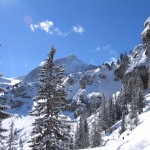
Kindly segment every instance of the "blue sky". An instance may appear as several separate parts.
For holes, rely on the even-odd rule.
[[[57,50],[55,59],[66,56],[70,54],[75,54],[80,59],[88,63],[92,63],[98,65],[116,58],[118,58],[121,52],[132,50],[136,45],[141,43],[141,33],[144,27],[143,25],[145,21],[150,15],[150,1],[148,0],[97,0],[0,0],[0,42],[2,45],[0,48],[0,60],[1,64],[0,70],[4,75],[6,77],[15,77],[29,73],[34,68],[40,65],[43,60],[47,58],[47,54],[50,49],[52,44],[54,44]]]

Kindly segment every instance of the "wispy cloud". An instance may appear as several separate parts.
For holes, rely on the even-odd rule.
[[[105,50],[107,50],[111,48],[111,46],[109,45],[107,45],[102,48]]]
[[[113,62],[117,62],[117,59],[115,57],[111,57],[110,59],[111,63],[113,60]]]
[[[98,46],[97,45],[96,51],[101,51],[105,50],[105,51],[110,49],[112,47],[110,45],[106,45],[102,47]]]
[[[23,65],[26,67],[28,67],[28,64]]]
[[[59,28],[55,28],[54,31],[54,33],[55,31],[57,35],[60,36],[64,37],[68,35],[70,32],[62,32]]]
[[[37,29],[39,29],[43,30],[48,33],[52,34],[51,29],[54,25],[55,24],[51,21],[45,20],[47,21],[40,22],[37,24],[30,24],[30,28],[32,32],[33,30],[33,32]]]
[[[77,25],[72,27],[73,31],[73,32],[81,34],[86,30],[80,25]]]
[[[116,56],[117,58],[117,52],[116,51],[112,49],[111,45],[108,44],[104,46],[99,47],[101,46],[97,46],[96,51],[97,52],[102,52],[107,53],[110,58],[109,59],[111,63],[112,61],[115,62],[117,62]]]
[[[98,46],[96,49],[96,51],[101,51],[101,48]]]
[[[67,32],[63,32],[63,31],[59,29],[61,28],[55,27],[55,26],[53,21],[45,20],[47,21],[43,21],[36,24],[30,24],[30,28],[32,32],[35,32],[35,30],[40,29],[40,30],[44,30],[46,33],[51,34],[49,35],[56,34],[58,36],[64,37],[68,35],[72,32],[72,33],[74,32],[80,34],[81,34],[86,30],[80,25],[73,26],[71,30]]]
[[[117,56],[117,52],[113,50],[109,50],[109,53],[113,55],[113,56]]]

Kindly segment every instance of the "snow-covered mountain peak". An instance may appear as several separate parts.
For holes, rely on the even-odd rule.
[[[96,66],[88,64],[78,59],[77,56],[73,55],[75,54],[71,54],[67,56],[62,58],[57,59],[54,61],[55,65],[59,66],[60,65],[64,65],[64,69],[66,74],[74,73],[79,72],[87,71],[93,69],[97,68],[96,67]],[[24,81],[31,82],[36,82],[38,79],[38,74],[41,67],[40,65],[39,67],[38,67],[34,69],[27,75],[26,76],[24,79]]]
[[[143,36],[148,33],[150,29],[150,19],[149,22],[148,21],[145,25],[145,28],[141,34]]]
[[[69,60],[77,59],[76,60],[78,59],[76,55],[72,54],[69,54],[66,58]]]
[[[74,64],[78,62],[79,63],[87,65],[89,64],[87,64],[81,60],[77,58],[77,56],[73,54],[69,54],[68,56],[61,58],[55,60],[55,64],[61,65],[60,64],[60,63],[64,64],[67,65],[65,64],[69,65],[73,63],[74,63]],[[68,63],[70,64],[67,64]]]

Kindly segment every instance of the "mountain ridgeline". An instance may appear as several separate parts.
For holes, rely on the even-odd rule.
[[[58,59],[54,61],[55,65],[64,65],[65,74],[68,74],[78,72],[86,71],[96,68],[96,66],[90,64],[86,64],[86,63],[78,59],[75,55],[71,54],[66,57]],[[25,77],[23,80],[23,81],[30,82],[37,82],[37,81],[39,78],[38,74],[41,67],[40,65],[39,67],[38,67],[33,70],[27,75]]]

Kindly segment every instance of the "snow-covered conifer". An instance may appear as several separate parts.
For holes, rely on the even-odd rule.
[[[3,143],[2,140],[7,137],[5,136],[1,133],[8,131],[2,127],[2,120],[5,119],[9,118],[11,115],[11,114],[4,111],[5,109],[6,111],[9,107],[5,105],[1,104],[1,97],[0,100],[0,148],[3,147],[2,144]],[[2,93],[6,90],[4,88],[0,87],[0,93]],[[0,74],[0,77],[2,77],[2,74]]]
[[[17,140],[17,135],[15,133],[14,126],[14,122],[12,121],[10,125],[10,129],[9,132],[10,132],[8,136],[7,145],[7,149],[10,150],[16,150],[17,148],[17,143],[18,145]]]
[[[90,145],[92,148],[102,146],[103,142],[102,133],[101,135],[102,130],[101,126],[100,119],[95,112],[94,116],[94,120],[91,127],[90,138]]]
[[[32,141],[31,139],[32,144],[29,146],[33,149],[57,150],[60,150],[65,149],[66,144],[68,148],[68,146],[71,142],[71,137],[69,134],[70,126],[69,121],[65,120],[67,119],[61,115],[60,116],[60,111],[64,109],[66,105],[67,102],[65,89],[63,85],[64,71],[62,66],[55,66],[54,61],[54,57],[56,50],[53,46],[52,46],[51,50],[48,55],[48,58],[42,67],[39,76],[40,76],[39,83],[40,86],[39,90],[39,94],[38,96],[34,98],[35,105],[31,114],[35,116],[36,118],[34,124],[33,122]]]
[[[101,121],[100,121],[102,129],[105,130],[105,133],[106,131],[111,125],[110,126],[111,122],[110,124],[109,112],[107,103],[106,98],[104,94],[105,93],[103,93],[101,101],[101,104],[99,110],[99,117]]]
[[[86,119],[85,115],[82,114],[80,117],[79,124],[78,123],[75,135],[75,148],[78,149],[88,148],[89,146],[89,141],[90,143],[89,138],[89,129],[87,121],[87,117]]]
[[[122,115],[121,128],[119,132],[120,132],[121,135],[126,129],[125,114],[123,110]]]

